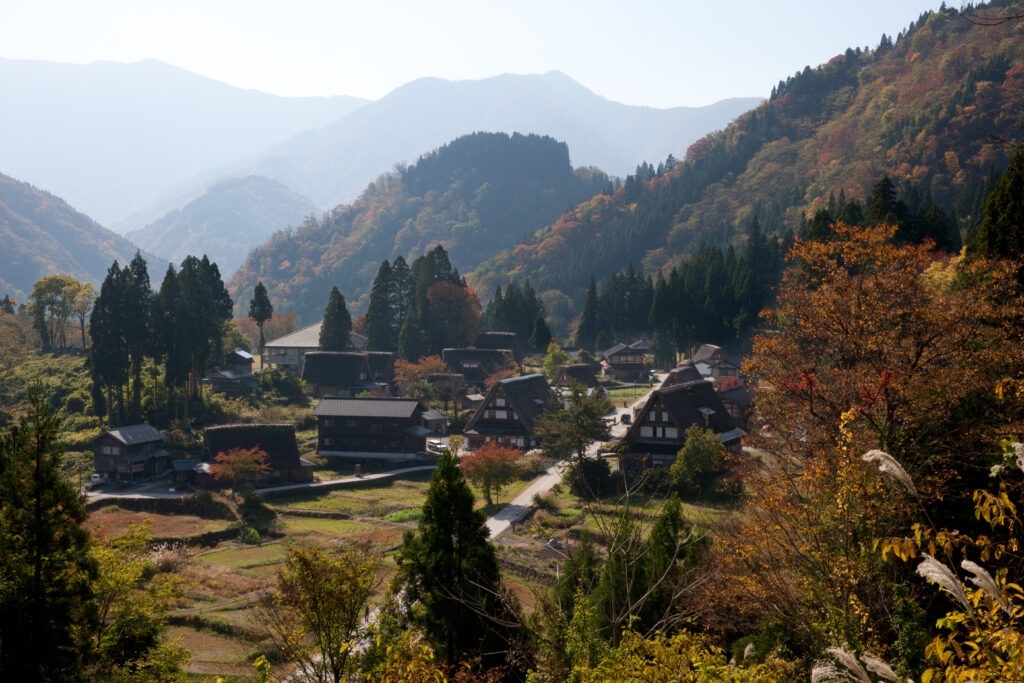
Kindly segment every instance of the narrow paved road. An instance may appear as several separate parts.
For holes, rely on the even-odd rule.
[[[352,484],[372,480],[389,478],[412,472],[425,471],[436,469],[436,465],[423,465],[354,477],[347,477],[311,483],[301,483],[256,489],[256,493],[261,494],[288,491],[297,491],[327,487],[342,487]],[[120,492],[92,491],[87,494],[88,501],[122,498],[154,498],[175,499],[191,494],[192,490],[173,492],[147,490],[134,492],[130,489]]]
[[[557,462],[494,515],[485,521],[492,541],[509,529],[511,525],[528,514],[536,495],[544,495],[562,480],[562,474],[567,465],[565,461]],[[301,483],[258,489],[256,493],[268,493],[306,490],[327,487],[341,487],[359,482],[395,477],[407,473],[437,469],[435,465],[425,465],[366,475],[359,477],[348,477],[312,483]],[[86,494],[89,501],[123,498],[150,498],[177,499],[193,491],[172,492],[153,490],[151,486],[143,491],[128,490],[120,492],[91,491]],[[623,414],[632,414],[633,408],[643,405],[652,391],[660,385],[666,375],[660,375],[654,387],[626,408],[619,408],[609,415],[613,420],[611,435],[617,438],[623,436],[629,427],[620,421]],[[597,457],[600,442],[592,442],[587,451],[587,457]]]
[[[496,514],[485,521],[492,541],[529,513],[536,495],[544,495],[562,480],[563,473],[568,465],[565,460],[556,463],[543,475],[532,483]],[[633,408],[643,405],[654,389],[658,388],[667,375],[660,375],[655,386],[627,408],[616,409],[612,414],[614,421],[610,431],[613,437],[620,438],[628,431],[628,425],[622,423],[620,415],[632,414]],[[592,442],[587,448],[587,457],[596,458],[599,454],[600,442]]]

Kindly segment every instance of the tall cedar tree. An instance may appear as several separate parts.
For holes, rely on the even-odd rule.
[[[123,332],[128,350],[131,370],[132,386],[132,421],[136,423],[141,422],[141,378],[143,362],[149,350],[151,340],[150,313],[152,294],[147,266],[139,251],[127,267],[128,275],[126,282],[124,320]]]
[[[255,287],[253,297],[250,301],[248,317],[255,321],[259,331],[259,353],[262,354],[265,344],[265,340],[263,327],[265,322],[273,316],[273,307],[269,299],[266,288],[260,280]]]
[[[367,338],[367,349],[374,351],[395,351],[397,347],[397,338],[394,324],[395,312],[392,306],[392,298],[394,285],[392,281],[392,268],[386,259],[382,262],[372,286],[369,303],[365,316],[365,330]]]
[[[333,287],[324,314],[319,339],[319,346],[321,351],[346,351],[352,348],[351,336],[352,326],[351,317],[347,309],[345,300],[337,287]]]
[[[391,312],[392,337],[395,341],[396,345],[407,314],[414,301],[415,286],[409,266],[402,256],[397,256],[392,264],[389,297]]]
[[[106,392],[107,420],[111,426],[123,424],[123,386],[129,376],[129,351],[123,331],[125,327],[126,272],[115,261],[108,270],[90,317],[90,335],[92,339],[90,362],[93,375]],[[115,396],[117,409],[115,413]]]
[[[488,306],[483,322],[484,329],[491,331],[505,331],[517,333],[519,340],[529,339],[532,334],[537,315],[544,312],[543,305],[528,280],[521,288],[515,281],[508,284],[504,293],[500,287],[496,288],[494,297]],[[545,344],[536,350],[543,352]]]
[[[1020,149],[1013,156],[1007,169],[1002,175],[985,203],[983,220],[973,238],[972,250],[985,257],[1011,259],[1019,262],[1024,254],[1024,149]],[[1024,266],[1018,270],[1018,279],[1024,281]]]
[[[446,450],[431,478],[417,532],[406,531],[399,557],[399,582],[410,605],[420,604],[421,608],[413,610],[413,617],[419,621],[436,652],[451,666],[476,659],[485,670],[507,667],[506,675],[513,678],[523,663],[509,661],[509,654],[516,650],[520,629],[506,625],[517,617],[516,610],[507,606],[506,600],[515,600],[503,594],[496,555],[490,543],[483,513],[474,509],[474,497],[458,466],[455,456]]]
[[[96,620],[90,584],[95,575],[95,565],[89,553],[89,534],[81,526],[87,517],[82,497],[61,473],[60,419],[53,415],[39,386],[30,391],[27,413],[0,438],[0,679],[8,681],[78,681],[91,629]]]
[[[543,311],[538,311],[535,319],[533,325],[532,333],[529,338],[528,343],[535,352],[545,352],[552,339],[552,334],[545,320]]]
[[[182,345],[178,351],[186,362],[187,371],[184,387],[184,418],[188,420],[190,398],[198,395],[199,382],[212,359],[221,357],[223,353],[222,331],[223,325],[232,316],[232,302],[221,279],[218,267],[205,256],[201,259],[189,255],[183,260],[176,279],[178,294],[174,320],[177,330],[174,340]]]
[[[602,350],[594,348],[600,331],[597,316],[598,305],[596,284],[593,276],[591,274],[581,317],[577,329],[575,339],[576,345],[589,351]]]
[[[426,351],[423,340],[423,336],[418,323],[418,316],[411,309],[406,316],[399,335],[398,344],[398,354],[401,359],[411,362],[416,362]]]
[[[159,290],[154,299],[151,315],[154,340],[152,349],[155,361],[164,363],[164,384],[171,391],[178,387],[184,387],[187,381],[189,364],[185,347],[184,330],[178,323],[184,316],[184,307],[188,305],[180,296],[176,269],[170,263]],[[177,418],[177,403],[172,397],[171,401],[175,407],[175,415]]]

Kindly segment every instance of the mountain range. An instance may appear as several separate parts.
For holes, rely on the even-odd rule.
[[[353,301],[367,290],[379,261],[399,254],[413,258],[421,252],[400,249],[399,245],[431,246],[419,238],[426,234],[463,258],[457,264],[482,296],[513,280],[529,279],[548,307],[578,311],[590,275],[603,279],[633,263],[647,273],[664,272],[697,250],[702,243],[743,248],[747,227],[756,216],[768,235],[800,234],[814,211],[832,203],[868,199],[875,184],[887,174],[898,186],[929,198],[945,211],[963,239],[976,222],[985,184],[1006,162],[1012,148],[999,140],[1018,136],[1024,116],[1024,21],[981,27],[964,20],[956,9],[924,13],[896,37],[884,37],[875,50],[848,49],[825,64],[781,80],[767,100],[720,131],[709,134],[690,145],[680,163],[640,169],[612,192],[606,187],[532,233],[521,228],[485,244],[502,252],[479,263],[477,232],[458,230],[459,221],[450,216],[448,232],[424,231],[424,218],[410,209],[419,200],[466,192],[465,183],[485,184],[463,172],[437,175],[433,191],[416,199],[402,178],[415,167],[402,167],[369,187],[357,203],[335,207],[328,220],[299,231],[278,234],[269,244],[254,251],[231,285],[237,293],[259,281],[282,285],[283,301],[302,308],[300,314],[310,320],[331,284],[338,284]],[[325,254],[344,253],[343,273],[323,260]],[[404,228],[393,228],[396,213],[412,220]],[[317,293],[317,301],[305,304],[301,292]],[[371,104],[348,117],[364,116]],[[335,217],[357,216],[353,224]],[[486,228],[478,213],[470,214]]]
[[[573,166],[594,166],[610,174],[623,176],[644,161],[663,159],[670,153],[679,156],[696,140],[720,128],[760,102],[761,98],[732,98],[704,107],[649,108],[622,104],[601,97],[558,71],[539,75],[502,75],[480,80],[454,81],[426,77],[397,88],[381,99],[357,109],[330,126],[302,132],[262,153],[251,163],[236,167],[240,173],[275,178],[325,208],[356,199],[371,180],[398,164],[415,162],[419,157],[460,136],[478,131],[547,135],[568,144]]]
[[[179,210],[175,210],[143,229],[127,233],[125,237],[144,249],[178,263],[190,254],[205,254],[219,266],[220,271],[226,278],[240,266],[251,249],[266,241],[276,229],[300,225],[306,216],[316,213],[316,208],[310,200],[292,191],[281,183],[257,175],[221,181]]]
[[[420,158],[417,163],[381,176],[352,204],[340,205],[319,219],[312,217],[298,229],[277,232],[268,243],[253,250],[227,286],[237,306],[248,299],[257,281],[263,281],[276,310],[298,312],[301,322],[312,322],[320,318],[332,287],[338,286],[354,310],[365,308],[365,298],[382,260],[404,257],[409,261],[439,244],[446,245],[452,265],[461,270],[473,268],[483,260],[557,219],[561,212],[611,185],[608,175],[588,168],[573,170],[567,145],[546,136],[493,133],[476,133],[459,138]]]
[[[25,301],[37,279],[50,274],[66,274],[91,283],[98,288],[111,264],[116,260],[123,264],[128,263],[135,255],[137,247],[119,235],[99,225],[87,216],[75,210],[60,198],[0,173],[0,293]],[[167,267],[166,261],[145,254],[151,276],[159,277]]]
[[[765,232],[800,234],[816,210],[855,199],[866,204],[874,185],[887,175],[897,187],[931,199],[946,213],[962,241],[979,221],[986,184],[1005,166],[1024,125],[1024,21],[983,27],[967,21],[953,8],[923,14],[896,37],[884,37],[875,50],[848,49],[825,64],[779,81],[770,99],[725,128],[695,143],[672,172],[649,178],[630,178],[613,196],[596,196],[468,275],[482,293],[515,278],[529,278],[541,296],[567,295],[579,306],[590,274],[602,280],[632,263],[649,273],[663,272],[696,251],[702,243],[743,249],[748,225],[756,216]]]
[[[134,212],[163,196],[190,192],[201,175],[212,179],[211,171],[250,156],[305,129],[318,128],[336,121],[367,101],[348,96],[289,98],[234,87],[152,59],[134,63],[98,62],[82,65],[38,61],[0,59],[0,92],[4,92],[4,105],[0,110],[0,167],[5,173],[53,192],[104,225],[117,227]],[[180,202],[133,226],[139,228],[186,202]]]

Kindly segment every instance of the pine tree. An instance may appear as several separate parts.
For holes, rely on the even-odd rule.
[[[599,332],[598,325],[598,302],[596,284],[593,276],[591,274],[581,317],[576,331],[575,344],[580,347],[589,351],[600,350],[595,348]]]
[[[416,362],[424,353],[424,346],[422,333],[418,324],[418,319],[414,312],[411,311],[406,315],[405,320],[400,332],[398,342],[398,354],[400,358],[412,362]]]
[[[517,616],[516,610],[504,604],[499,569],[494,550],[490,543],[483,513],[474,509],[474,496],[457,465],[456,457],[447,451],[440,459],[431,479],[417,531],[405,533],[399,557],[399,581],[409,605],[419,602],[423,611],[413,612],[434,648],[450,667],[477,657],[485,670],[500,666],[521,667],[509,661],[508,653],[516,649],[519,628],[505,625]]]
[[[93,373],[105,389],[108,424],[112,426],[123,424],[123,385],[127,381],[129,372],[129,353],[126,340],[123,333],[128,269],[122,270],[116,260],[108,270],[90,317],[90,335],[92,342],[90,353],[90,364]],[[115,411],[115,393],[117,398],[117,410]]]
[[[51,414],[41,389],[37,386],[30,392],[27,415],[0,437],[0,679],[8,681],[64,681],[79,680],[91,626],[95,621],[90,582],[95,575],[95,565],[89,554],[89,534],[82,527],[87,515],[82,497],[62,474],[59,418]]]
[[[270,319],[273,315],[273,308],[268,296],[267,291],[261,280],[258,282],[254,289],[254,294],[251,300],[248,314],[249,318],[256,322],[259,332],[259,342],[258,349],[260,354],[262,354],[265,342],[263,327],[266,321]]]
[[[332,288],[324,314],[319,339],[319,348],[323,351],[346,351],[352,348],[351,336],[352,324],[351,317],[347,309],[344,297],[336,286]]]
[[[539,310],[534,321],[532,333],[528,341],[531,348],[536,352],[540,352],[547,349],[549,344],[552,340],[552,334],[544,318],[543,312]]]
[[[868,209],[868,220],[873,224],[885,222],[890,222],[895,215],[896,195],[894,185],[886,174],[882,179],[873,187]]]
[[[393,287],[391,266],[386,259],[379,268],[373,283],[365,319],[365,329],[367,337],[367,349],[377,351],[394,351],[397,346],[397,337],[394,333],[394,312],[391,304]]]
[[[415,284],[412,278],[410,270],[403,256],[397,256],[394,261],[391,268],[391,277],[390,302],[392,311],[393,329],[393,338],[397,340],[410,307],[414,303]]]
[[[136,423],[141,422],[141,375],[143,362],[150,347],[150,310],[152,299],[152,292],[146,262],[138,251],[127,268],[127,278],[125,292],[123,323],[123,333],[129,354],[132,382],[132,421]]]
[[[984,206],[984,219],[974,235],[971,247],[973,251],[983,256],[994,258],[1020,259],[1024,254],[1024,149],[1017,151],[1011,159],[1009,166],[996,183]],[[1024,267],[1019,278],[1024,282]]]

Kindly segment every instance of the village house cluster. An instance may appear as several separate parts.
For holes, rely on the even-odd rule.
[[[517,374],[523,360],[515,332],[482,333],[473,348],[445,348],[440,355],[445,371],[429,374],[424,381],[436,387],[446,383],[453,395],[453,408],[473,411],[462,428],[468,452],[491,442],[526,452],[542,446],[534,428],[539,417],[567,395],[570,383],[580,383],[588,392],[601,391],[610,384],[629,383],[643,389],[647,398],[625,413],[608,417],[630,425],[625,436],[628,449],[620,453],[621,467],[630,471],[669,465],[685,441],[686,430],[694,424],[718,434],[725,449],[737,449],[746,428],[750,397],[739,375],[739,359],[728,357],[718,346],[704,345],[689,359],[669,371],[660,386],[655,387],[646,340],[616,345],[601,353],[599,368],[579,361],[560,365],[550,385],[544,374]],[[395,353],[358,350],[334,353],[318,350],[319,323],[266,343],[267,364],[297,374],[303,381],[306,394],[318,401],[312,413],[316,421],[315,452],[322,457],[370,461],[407,461],[436,456],[449,429],[449,417],[404,394],[407,388],[396,382]],[[294,424],[245,424],[209,426],[202,431],[202,460],[172,460],[164,446],[165,435],[145,424],[111,429],[93,440],[96,477],[107,481],[128,484],[173,472],[175,484],[207,488],[225,484],[212,477],[212,467],[217,454],[256,448],[266,453],[270,470],[251,482],[255,487],[313,481],[313,463],[301,458]],[[203,379],[208,390],[239,397],[259,386],[251,354],[236,348],[226,355],[224,368]],[[365,347],[365,337],[352,333],[353,348]],[[486,381],[497,373],[513,374],[488,385]]]

